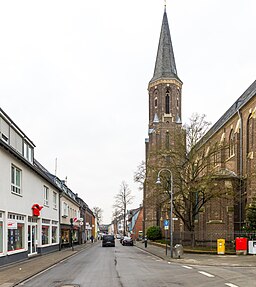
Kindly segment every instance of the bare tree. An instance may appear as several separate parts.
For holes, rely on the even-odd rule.
[[[103,210],[99,207],[93,207],[92,210],[95,217],[97,221],[97,223],[101,224],[102,222],[103,217],[102,213],[103,215]]]
[[[168,172],[161,174],[163,186],[161,187],[162,191],[159,196],[159,202],[162,202],[162,206],[170,204],[170,192],[165,192],[171,190],[171,185],[173,185],[173,213],[182,220],[186,229],[194,234],[196,218],[204,206],[211,200],[221,198],[228,200],[232,189],[227,187],[221,183],[221,163],[227,147],[222,143],[216,143],[212,144],[204,140],[203,136],[210,124],[205,119],[205,115],[200,116],[195,113],[190,120],[190,124],[186,125],[181,133],[175,134],[175,145],[168,150],[162,150],[160,155],[164,156],[168,164],[163,166],[172,171],[173,183],[172,183]],[[194,242],[194,236],[191,241]]]
[[[137,169],[134,174],[134,182],[135,182],[139,183],[139,190],[143,190],[143,188],[146,176],[146,170],[145,161],[142,161],[139,165],[138,167],[137,165]]]
[[[131,191],[129,188],[128,184],[124,181],[122,181],[119,192],[115,197],[115,202],[113,206],[116,210],[117,213],[121,214],[124,222],[124,228],[123,235],[127,234],[126,233],[126,216],[127,206],[132,203],[133,198],[135,198],[131,195]]]
[[[117,233],[118,233],[118,223],[120,219],[122,216],[120,213],[120,210],[119,212],[116,208],[112,214],[112,221],[114,225],[114,232]]]

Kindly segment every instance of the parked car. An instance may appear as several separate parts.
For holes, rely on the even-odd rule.
[[[103,235],[102,242],[102,247],[111,246],[111,247],[115,247],[115,240],[114,235]]]
[[[131,237],[125,236],[122,241],[122,245],[125,246],[125,245],[128,246],[126,245],[133,246],[133,239]]]

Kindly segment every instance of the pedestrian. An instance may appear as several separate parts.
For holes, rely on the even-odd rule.
[[[144,240],[145,248],[147,248],[147,236],[145,236]]]
[[[90,238],[92,243],[94,242],[94,236],[92,234]]]

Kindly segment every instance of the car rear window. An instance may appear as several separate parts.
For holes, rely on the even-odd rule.
[[[110,240],[110,241],[114,240],[114,236],[112,235],[104,235],[103,238],[105,240]]]

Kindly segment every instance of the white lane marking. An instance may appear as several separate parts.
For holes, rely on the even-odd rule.
[[[182,267],[186,268],[187,269],[193,269],[193,268],[189,266],[183,265]]]
[[[164,261],[162,259],[158,259],[155,261]]]
[[[215,276],[209,273],[203,271],[199,271],[197,272],[208,277],[212,277],[210,278],[214,277],[215,277]]]
[[[224,284],[230,287],[238,287],[240,286],[230,283],[226,283]]]

